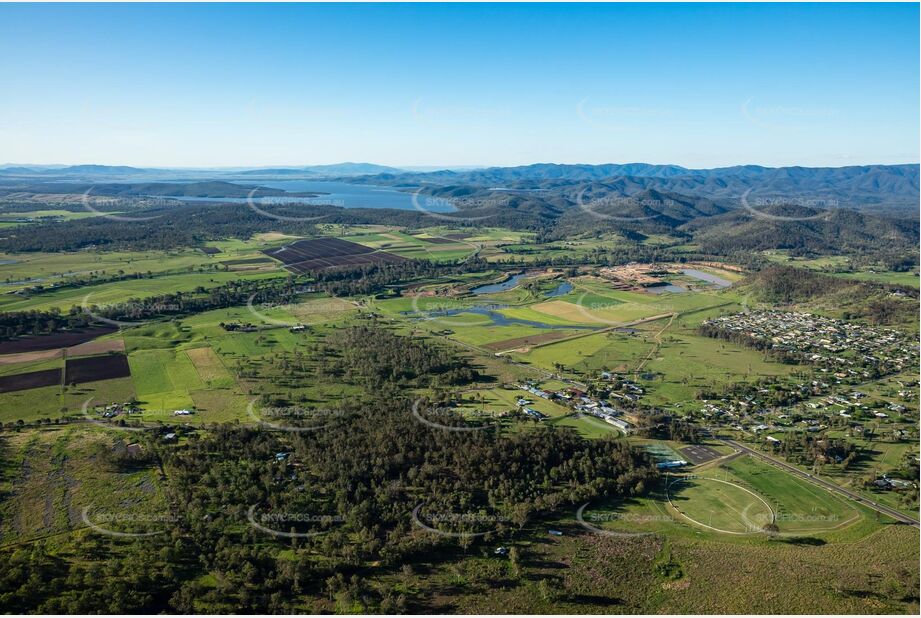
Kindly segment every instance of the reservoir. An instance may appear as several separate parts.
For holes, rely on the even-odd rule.
[[[253,203],[262,205],[293,204],[328,205],[343,208],[358,208],[416,210],[413,193],[400,191],[391,187],[357,184],[333,181],[285,180],[281,181],[252,182],[234,181],[236,185],[257,186],[283,190],[289,192],[316,193],[320,195],[311,197],[285,196],[260,196],[258,191],[252,199]],[[433,200],[424,195],[416,198],[420,210],[432,212],[453,212],[457,209],[443,199]],[[248,197],[170,197],[180,201],[197,202],[248,203]]]
[[[721,288],[731,287],[732,283],[733,282],[706,272],[694,269],[683,269],[682,272],[686,275],[711,283]]]

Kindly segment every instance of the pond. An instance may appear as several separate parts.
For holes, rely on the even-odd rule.
[[[515,275],[504,281],[497,283],[480,286],[472,289],[471,292],[478,295],[495,293],[507,291],[517,286],[519,281],[527,276],[524,273]]]
[[[687,292],[686,288],[669,283],[669,284],[650,286],[646,287],[645,290],[653,294],[672,293],[680,293]]]
[[[462,308],[441,310],[423,313],[427,319],[436,319],[440,317],[449,317],[464,314],[482,315],[488,318],[493,326],[527,326],[542,329],[594,330],[599,328],[595,326],[560,324],[550,324],[542,322],[510,317],[503,314],[497,310],[505,307],[494,305],[476,306]],[[412,315],[416,312],[404,312],[403,314]]]
[[[683,269],[682,271],[685,275],[711,283],[720,288],[730,287],[733,283],[730,281],[710,273],[694,269]]]
[[[573,285],[567,281],[563,281],[558,287],[551,291],[545,294],[546,297],[555,297],[562,296],[567,294],[573,290]]]

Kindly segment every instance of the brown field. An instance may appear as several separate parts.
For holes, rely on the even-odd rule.
[[[90,382],[131,376],[126,355],[122,354],[79,358],[66,361],[65,381],[68,385],[74,383],[79,384]]]
[[[575,322],[581,322],[604,323],[605,319],[593,316],[588,309],[567,301],[557,300],[553,300],[536,304],[531,307],[534,310],[552,316]]]
[[[268,242],[282,240],[299,238],[299,237],[286,234],[279,232],[267,232],[255,234],[253,238],[258,241],[264,241]]]
[[[61,374],[62,370],[59,368],[50,369],[6,376],[0,376],[0,393],[13,392],[57,385],[61,384]]]
[[[61,349],[47,350],[4,355],[0,357],[0,366],[10,365],[22,363],[43,361],[56,359],[61,357]]]
[[[192,362],[202,381],[206,383],[222,378],[228,377],[228,373],[217,355],[211,347],[205,347],[186,350],[186,353]]]
[[[360,244],[335,238],[321,238],[317,239],[302,240],[277,249],[266,250],[263,253],[284,263],[285,267],[294,272],[299,273],[329,269],[338,267],[380,263],[397,263],[407,260],[403,257],[370,248]]]
[[[456,244],[456,241],[446,237],[438,237],[434,236],[430,237],[414,236],[416,239],[434,244]]]
[[[305,323],[310,323],[332,318],[344,312],[356,310],[356,306],[352,303],[344,299],[338,298],[322,298],[307,300],[303,302],[285,306],[285,310],[299,320]]]
[[[67,354],[69,357],[98,355],[102,354],[124,352],[125,348],[124,339],[116,339],[97,341],[92,341],[67,348]]]
[[[556,330],[537,335],[521,337],[494,342],[482,345],[485,348],[494,351],[503,351],[515,349],[524,348],[538,344],[550,342],[566,338],[572,336],[573,332],[567,331]]]
[[[117,330],[114,326],[95,326],[78,330],[66,331],[45,335],[26,337],[0,342],[0,355],[27,352],[50,350],[78,345]]]

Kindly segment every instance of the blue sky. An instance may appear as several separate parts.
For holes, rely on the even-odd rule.
[[[27,163],[93,163],[162,166],[241,166],[318,164],[350,160],[395,165],[515,165],[537,162],[590,163],[639,161],[701,167],[740,164],[832,166],[919,161],[919,8],[917,4],[711,5],[663,4],[575,5],[0,5],[0,161]]]

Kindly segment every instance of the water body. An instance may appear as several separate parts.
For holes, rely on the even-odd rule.
[[[562,296],[569,293],[573,290],[573,286],[570,282],[566,281],[561,283],[558,287],[551,291],[545,294],[546,297],[555,297]]]
[[[519,274],[513,276],[506,280],[499,283],[480,286],[471,290],[472,294],[489,294],[507,291],[517,286],[520,280],[526,278],[526,274]]]
[[[682,293],[687,292],[686,288],[672,284],[666,284],[664,285],[650,286],[645,288],[645,290],[651,293],[656,294],[660,294],[668,292],[673,293]]]
[[[411,210],[417,209],[411,192],[403,192],[390,187],[371,185],[352,184],[344,182],[327,181],[287,180],[285,181],[235,181],[235,184],[251,186],[256,185],[292,192],[320,193],[317,197],[267,196],[260,197],[258,191],[254,196],[253,203],[262,205],[287,204],[330,205],[343,208],[367,208]],[[417,201],[419,209],[432,212],[453,212],[457,209],[442,199],[433,200],[424,196],[418,196]],[[248,198],[178,197],[172,199],[194,202],[248,203]]]
[[[730,287],[733,282],[706,272],[694,269],[683,269],[682,272],[686,275],[711,283],[720,288]]]
[[[576,325],[546,324],[542,322],[509,317],[500,313],[496,310],[504,307],[490,306],[478,306],[430,312],[425,312],[428,318],[449,317],[467,313],[468,314],[480,315],[488,317],[494,326],[510,326],[515,325],[532,327],[542,329],[556,329],[595,330],[599,327],[592,326]],[[403,312],[407,314],[412,314],[415,312]]]

